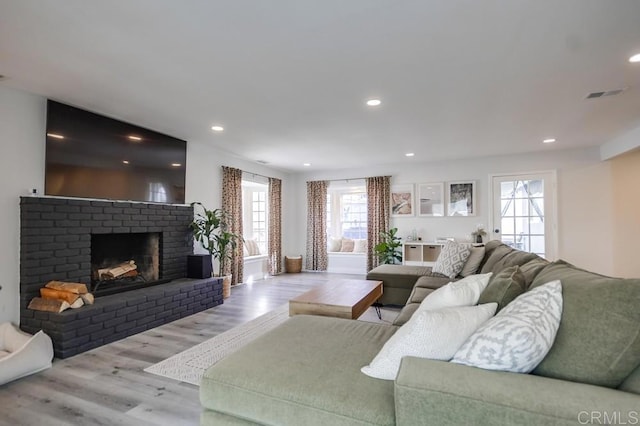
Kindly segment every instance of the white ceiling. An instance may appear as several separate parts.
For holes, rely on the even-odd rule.
[[[262,160],[277,168],[294,171],[308,170],[301,163],[312,162],[311,169],[346,168],[367,165],[440,160],[600,145],[640,125],[640,64],[630,64],[627,57],[640,52],[640,0],[299,0],[112,0],[44,0],[40,1],[2,0],[0,4],[0,74],[7,76],[0,85],[24,90],[198,143],[209,144],[251,161]],[[621,95],[585,101],[587,93],[629,87]],[[384,103],[375,109],[364,106],[365,99],[378,96]],[[209,129],[214,124],[224,125],[225,131],[217,135]],[[542,145],[542,138],[557,137],[556,144]],[[405,158],[405,152],[415,152],[414,158]]]

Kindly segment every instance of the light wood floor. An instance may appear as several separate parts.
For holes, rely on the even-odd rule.
[[[198,425],[201,410],[198,387],[144,372],[143,369],[212,337],[274,309],[316,285],[334,278],[363,278],[359,276],[319,273],[286,274],[249,284],[244,284],[233,288],[231,297],[225,300],[224,304],[174,322],[64,360],[56,359],[51,369],[0,387],[0,425]]]

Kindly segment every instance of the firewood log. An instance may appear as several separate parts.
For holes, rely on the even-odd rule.
[[[70,305],[74,303],[79,298],[79,294],[74,293],[67,291],[60,290],[49,288],[43,287],[45,288],[40,288],[40,294],[42,298],[49,299],[54,299],[63,300],[70,304]]]
[[[70,308],[75,309],[82,307],[84,304],[84,303],[83,299],[79,297],[74,303],[70,304]]]
[[[91,293],[84,293],[86,294],[81,294],[80,297],[86,305],[91,305],[93,304],[95,299],[93,294]]]
[[[63,300],[55,299],[46,299],[38,297],[34,297],[28,305],[28,309],[43,311],[54,312],[60,313],[70,307],[69,303]]]
[[[86,285],[82,283],[72,283],[57,281],[50,281],[44,286],[47,288],[51,288],[55,289],[69,292],[79,294],[87,293],[88,291]]]

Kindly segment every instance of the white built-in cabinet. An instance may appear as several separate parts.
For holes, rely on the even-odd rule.
[[[426,266],[433,266],[440,253],[441,250],[445,243],[443,242],[431,242],[415,241],[411,242],[403,242],[403,265]]]

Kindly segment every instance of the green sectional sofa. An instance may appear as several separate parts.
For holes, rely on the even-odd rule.
[[[370,378],[359,371],[361,367],[368,364],[435,285],[424,278],[421,287],[416,282],[395,325],[313,316],[295,316],[207,370],[201,383],[200,397],[203,408],[201,425],[457,425],[465,424],[514,425],[640,424],[640,280],[611,278],[583,270],[562,261],[548,262],[534,255],[515,250],[498,242],[489,242],[478,272],[490,272],[530,290],[558,278],[562,283],[563,309],[559,328],[551,350],[531,374],[490,371],[455,363],[410,357],[403,358],[395,381]],[[490,284],[480,298],[506,304],[515,296],[512,286],[497,288]]]

